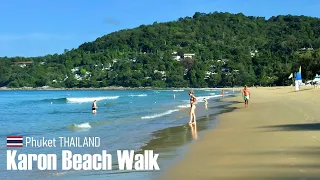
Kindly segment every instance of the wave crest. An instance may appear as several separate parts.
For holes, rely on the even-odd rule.
[[[169,110],[165,112],[157,114],[155,114],[148,116],[144,116],[140,118],[142,119],[152,119],[160,117],[171,114],[174,112],[179,111],[178,109],[172,109],[174,110]]]
[[[196,97],[197,99],[196,104],[199,102],[204,102],[203,99],[206,98],[207,100],[213,98],[217,97],[221,97],[223,95],[214,95],[214,92],[212,96],[202,96]],[[190,104],[185,104],[177,106],[179,108],[189,108],[190,106]],[[184,100],[184,102],[188,102],[187,101],[189,102],[189,100]]]
[[[70,125],[72,126],[67,127],[73,131],[86,131],[92,128],[90,124],[88,123],[90,122],[85,122],[87,123],[75,124]]]
[[[132,94],[128,96],[135,97],[144,97],[148,95],[146,94],[141,94],[135,95]]]
[[[119,96],[107,96],[103,97],[91,97],[75,98],[66,98],[68,102],[77,103],[89,102],[93,102],[95,100],[99,101],[102,100],[110,100],[119,98]]]

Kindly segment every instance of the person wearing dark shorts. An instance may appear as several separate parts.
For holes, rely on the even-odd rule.
[[[96,112],[97,106],[96,101],[95,99],[92,105],[92,112],[94,115],[97,111]]]

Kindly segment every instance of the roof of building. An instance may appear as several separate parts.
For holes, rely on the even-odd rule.
[[[15,64],[32,64],[34,62],[12,62]]]

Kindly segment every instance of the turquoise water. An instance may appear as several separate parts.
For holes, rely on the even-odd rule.
[[[152,133],[166,128],[183,125],[187,123],[189,100],[188,91],[180,90],[107,90],[88,91],[82,90],[80,91],[0,91],[0,100],[1,115],[0,117],[1,137],[0,145],[1,149],[1,159],[6,159],[6,135],[19,135],[33,137],[37,139],[44,137],[47,139],[55,137],[56,139],[60,136],[79,137],[100,137],[101,141],[101,146],[97,148],[72,148],[73,153],[101,153],[101,150],[106,150],[113,155],[119,149],[128,149],[138,150],[153,138]],[[105,179],[109,177],[113,179],[130,179],[135,178],[146,179],[151,178],[142,172],[140,173],[123,173],[117,170],[116,155],[113,156],[114,166],[113,171],[41,171],[37,170],[27,171],[6,171],[6,160],[0,161],[1,172],[0,179]],[[61,150],[71,148],[26,148],[18,148],[19,153],[56,153],[61,158]],[[220,98],[220,91],[208,90],[194,90],[195,94],[198,98],[198,103],[202,103],[202,98],[213,99]],[[93,100],[98,100],[97,105],[98,105],[97,114],[92,114],[91,109]],[[58,169],[61,169],[58,164]]]

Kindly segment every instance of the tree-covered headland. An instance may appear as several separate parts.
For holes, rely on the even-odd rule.
[[[87,42],[72,50],[65,49],[64,53],[31,58],[17,57],[8,58],[4,57],[0,58],[0,87],[40,87],[45,86],[70,88],[75,87],[83,88],[90,87],[123,86],[128,87],[215,87],[224,86],[257,85],[267,86],[272,85],[288,85],[293,82],[287,78],[292,72],[296,72],[302,65],[302,75],[304,80],[312,79],[320,70],[320,19],[311,17],[289,15],[272,17],[268,19],[261,17],[246,16],[242,14],[216,13],[205,14],[196,12],[192,17],[180,18],[176,21],[161,23],[155,22],[151,25],[142,25],[136,28],[115,32],[98,38],[92,42]]]

